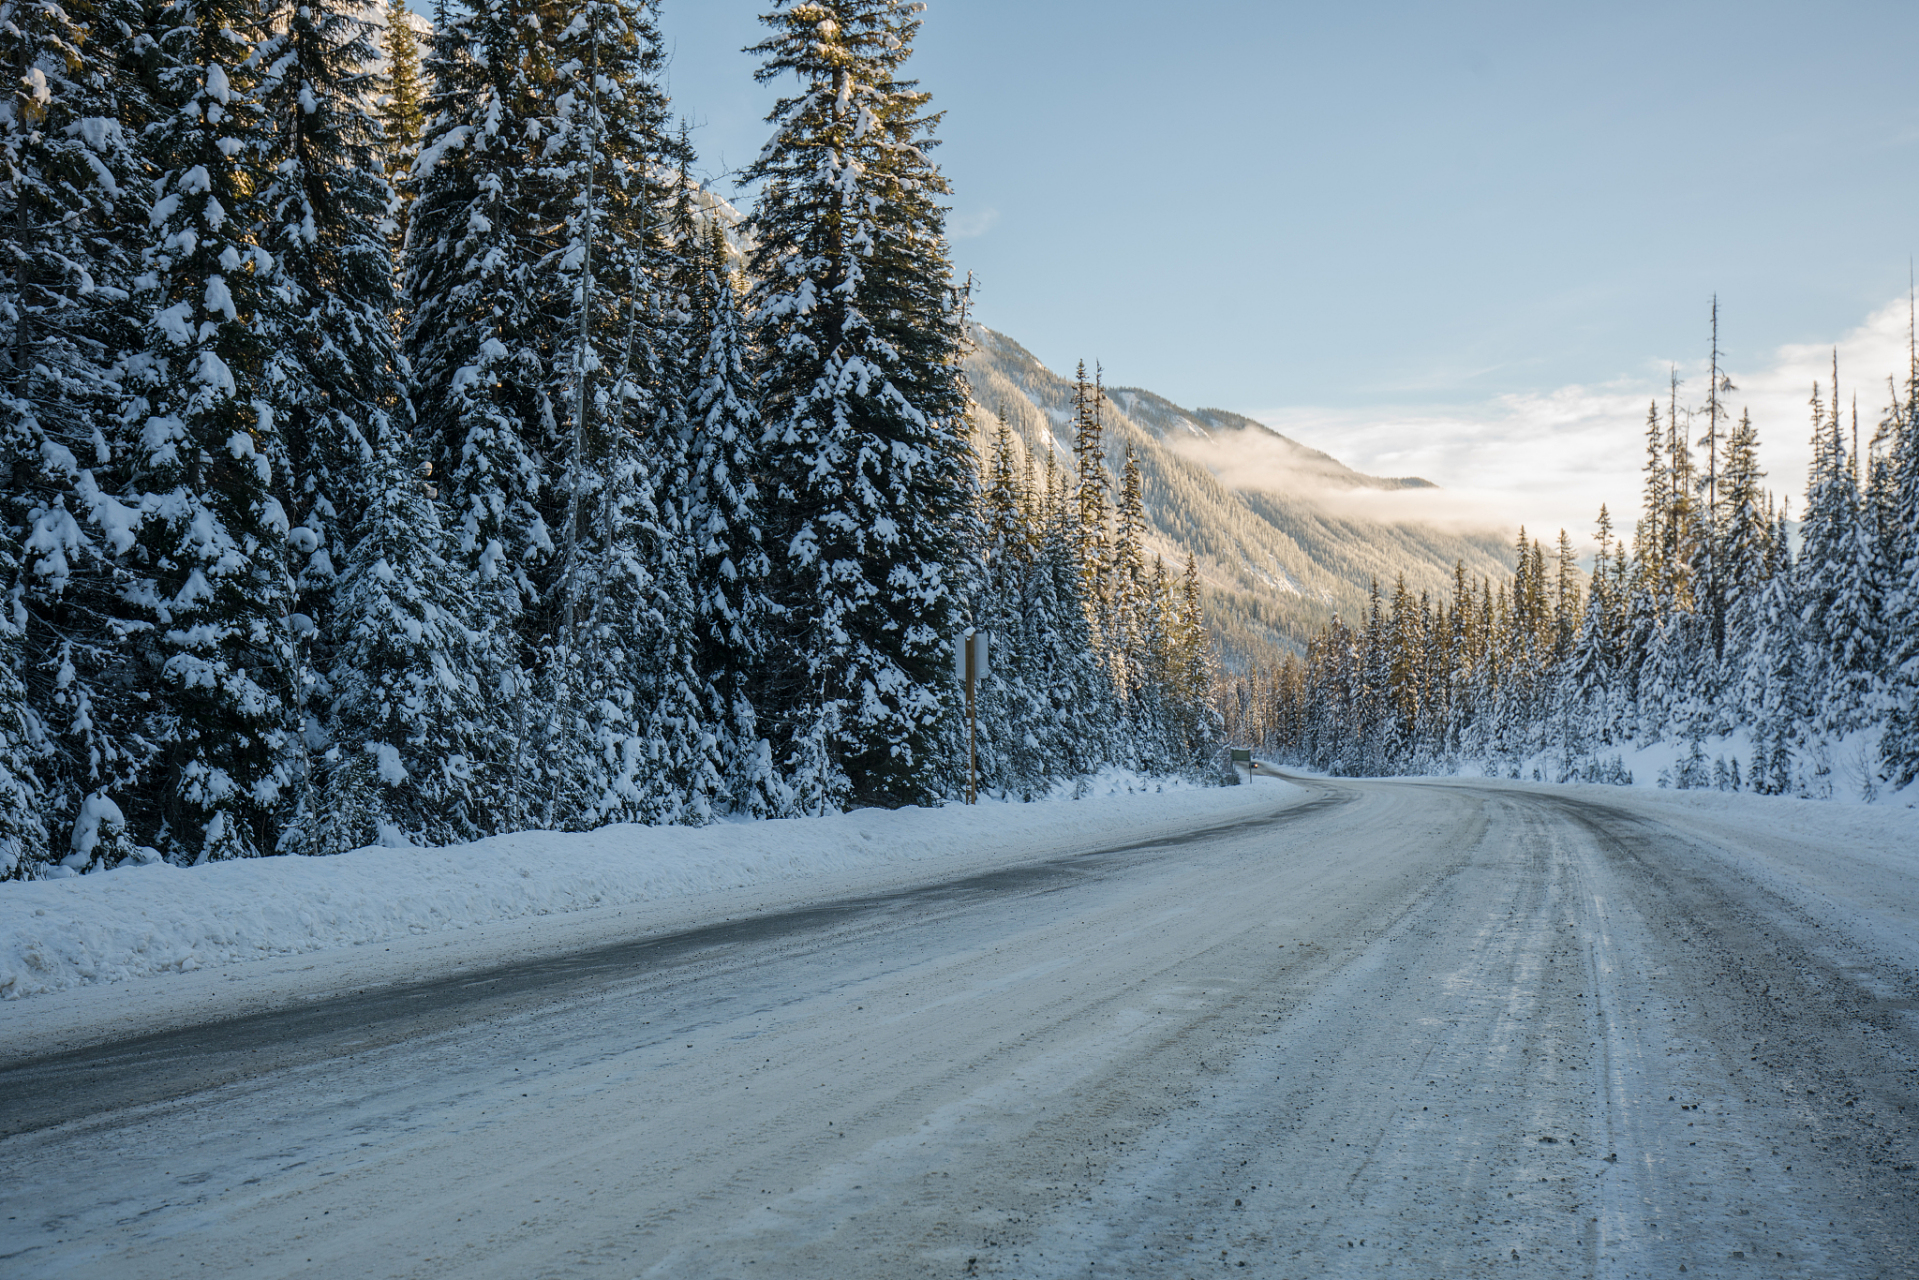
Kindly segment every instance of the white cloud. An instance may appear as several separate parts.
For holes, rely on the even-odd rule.
[[[1649,401],[1667,404],[1667,363],[1648,360],[1644,379],[1503,395],[1475,406],[1383,411],[1292,408],[1261,411],[1250,415],[1304,444],[1326,451],[1360,471],[1387,476],[1419,475],[1447,489],[1445,496],[1413,491],[1349,494],[1340,501],[1363,504],[1374,518],[1519,525],[1545,538],[1564,526],[1584,545],[1602,501],[1609,506],[1618,527],[1629,529],[1638,512],[1644,427]],[[1838,351],[1841,393],[1848,421],[1856,392],[1862,444],[1868,443],[1888,401],[1887,375],[1905,383],[1908,369],[1908,302],[1903,297],[1887,304],[1834,342],[1786,345],[1752,365],[1728,369],[1737,389],[1725,397],[1734,419],[1748,408],[1759,431],[1768,485],[1800,507],[1809,456],[1810,393],[1816,379],[1829,400],[1833,349]],[[1273,466],[1224,458],[1210,463],[1229,483],[1263,488],[1277,482]],[[1704,399],[1705,361],[1679,364],[1681,408]]]
[[[948,220],[947,229],[949,237],[953,239],[968,239],[983,236],[997,225],[1001,216],[995,207],[977,211],[953,214]]]

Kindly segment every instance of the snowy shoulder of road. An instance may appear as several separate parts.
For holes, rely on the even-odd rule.
[[[1709,790],[1672,790],[1647,786],[1566,785],[1462,779],[1460,785],[1509,787],[1541,794],[1566,794],[1639,816],[1689,838],[1692,849],[1721,859],[1825,927],[1837,927],[1913,971],[1919,971],[1919,810],[1902,803],[1865,803],[1849,799],[1814,800]]]
[[[1899,957],[1908,971],[1919,971],[1919,810],[1902,805],[1813,800],[1706,791],[1671,791],[1583,786],[1571,789],[1598,797],[1627,797],[1623,805],[1708,843],[1741,864],[1741,869],[1828,926],[1838,926],[1881,951]]]
[[[14,1051],[27,1020],[55,1029],[60,1043],[105,1017],[126,1035],[128,1014],[103,1012],[139,1002],[141,1027],[199,1016],[229,1016],[282,999],[418,978],[453,968],[504,962],[688,924],[1145,840],[1261,817],[1293,802],[1303,793],[1276,778],[1232,788],[1191,787],[1111,773],[1095,780],[1084,798],[844,814],[691,828],[620,825],[585,833],[525,832],[439,849],[371,848],[327,858],[268,858],[183,869],[166,865],[131,866],[95,875],[0,886],[0,1007]],[[28,1009],[48,1003],[64,1007],[29,1020]],[[234,989],[258,985],[258,998],[236,997]]]

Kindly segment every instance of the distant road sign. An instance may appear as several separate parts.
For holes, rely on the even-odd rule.
[[[1252,754],[1250,749],[1231,749],[1231,761],[1236,764],[1243,763],[1252,765]]]

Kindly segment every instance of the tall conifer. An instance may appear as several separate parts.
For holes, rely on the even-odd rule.
[[[782,644],[772,682],[786,758],[810,807],[852,802],[888,805],[928,801],[943,793],[954,746],[949,648],[956,625],[961,566],[973,505],[957,310],[944,235],[944,180],[929,157],[938,116],[928,112],[928,95],[902,77],[918,28],[918,6],[902,0],[792,0],[764,15],[772,34],[757,47],[762,82],[794,76],[798,91],[775,104],[773,137],[746,176],[765,183],[753,219],[756,326],[765,361],[762,380],[771,487],[768,495],[775,598],[783,611]]]
[[[144,731],[147,671],[137,668],[128,634],[141,611],[125,599],[125,559],[135,545],[142,505],[129,473],[140,424],[127,421],[124,391],[129,364],[140,364],[147,337],[133,289],[141,273],[151,191],[137,141],[152,112],[146,85],[135,72],[138,50],[147,39],[141,7],[121,0],[74,0],[56,5],[12,0],[0,4],[0,61],[16,78],[0,106],[0,223],[5,230],[6,260],[0,264],[0,445],[9,482],[0,498],[0,536],[18,551],[4,556],[13,625],[3,642],[12,665],[0,695],[0,752],[14,781],[0,789],[35,816],[23,825],[0,816],[0,829],[12,833],[11,875],[111,866],[131,850],[115,799],[148,791],[144,768],[153,748]]]
[[[271,176],[260,164],[271,146],[260,96],[261,53],[270,38],[263,12],[236,0],[166,0],[153,21],[157,120],[145,137],[147,153],[158,173],[146,261],[153,287],[143,297],[149,315],[146,357],[134,368],[132,411],[142,425],[132,473],[146,512],[139,534],[143,571],[133,592],[154,626],[139,641],[156,689],[147,731],[159,750],[156,785],[141,800],[145,828],[168,857],[188,862],[273,852],[277,825],[299,773],[297,668],[287,617],[294,592],[285,559],[289,517],[276,493],[286,483],[283,402],[288,357],[271,342],[286,312],[290,285],[273,253],[254,239]]]

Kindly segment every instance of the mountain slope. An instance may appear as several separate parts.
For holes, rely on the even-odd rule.
[[[1367,476],[1240,415],[1214,409],[1186,410],[1143,388],[1110,387],[1103,415],[1109,466],[1116,478],[1130,445],[1144,474],[1150,551],[1165,556],[1170,571],[1182,566],[1189,551],[1196,556],[1204,585],[1208,617],[1229,667],[1299,648],[1337,612],[1351,621],[1364,615],[1373,578],[1389,593],[1395,576],[1404,571],[1410,588],[1450,599],[1453,565],[1462,560],[1472,575],[1510,573],[1510,535],[1495,528],[1457,530],[1416,522],[1415,494],[1435,490],[1428,480]],[[1070,468],[1073,382],[1054,373],[1007,336],[975,325],[967,370],[976,404],[976,444],[985,458],[996,413],[1003,416],[1024,451],[1041,464],[1048,449]]]

